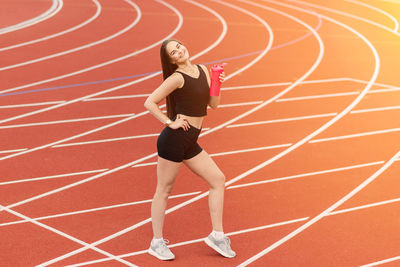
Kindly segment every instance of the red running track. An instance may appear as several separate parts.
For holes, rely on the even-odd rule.
[[[400,162],[400,92],[397,72],[400,7],[393,1],[378,1],[254,0],[205,1],[65,0],[57,12],[30,26],[1,34],[0,97],[0,206],[0,260],[3,266],[159,266],[161,262],[146,253],[151,237],[150,206],[156,183],[156,138],[162,127],[143,107],[144,100],[161,82],[158,51],[162,40],[172,37],[182,40],[190,50],[194,63],[228,62],[220,107],[216,110],[209,110],[199,142],[218,164],[227,177],[224,213],[224,230],[230,236],[237,258],[223,259],[206,246],[202,240],[211,230],[208,212],[207,185],[183,166],[168,204],[164,234],[177,258],[165,265],[179,266],[399,266]],[[57,1],[5,1],[1,3],[2,14],[0,24],[3,28],[36,18],[51,8]]]

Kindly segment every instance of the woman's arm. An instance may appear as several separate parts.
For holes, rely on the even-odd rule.
[[[184,80],[181,74],[175,73],[169,77],[148,97],[144,103],[144,107],[155,117],[161,122],[165,124],[170,120],[161,110],[158,104],[176,89],[183,86]],[[167,126],[172,127],[170,128],[176,129],[181,127],[186,130],[190,127],[185,120],[179,118]]]

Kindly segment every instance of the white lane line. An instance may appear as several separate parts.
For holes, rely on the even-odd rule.
[[[115,96],[107,97],[91,98],[83,100],[85,102],[92,101],[96,101],[113,100],[125,99],[136,98],[144,98],[150,96],[150,94],[137,94],[135,95],[129,95]]]
[[[324,114],[319,114],[306,116],[287,118],[270,120],[262,121],[251,122],[249,123],[233,124],[226,127],[228,128],[245,127],[257,125],[268,124],[286,122],[295,121],[311,119],[319,118],[332,117],[337,115],[339,113],[328,113]]]
[[[42,177],[33,178],[29,178],[17,180],[13,180],[4,182],[0,182],[0,186],[5,185],[14,184],[19,183],[36,181],[53,179],[66,177],[82,175],[87,174],[97,173],[106,171],[109,169],[101,169],[97,170],[86,171],[71,173],[54,175]]]
[[[392,262],[396,261],[400,261],[400,256],[398,256],[390,258],[375,262],[360,266],[361,267],[368,267],[381,266],[383,264]],[[399,3],[400,5],[400,2],[396,2]]]
[[[387,12],[374,6],[358,1],[354,0],[345,0],[345,1],[356,4],[356,5],[360,5],[376,11],[386,16],[390,19],[392,20],[395,25],[393,31],[396,32],[399,30],[399,24],[397,20],[397,19]]]
[[[94,117],[81,118],[65,120],[54,121],[42,122],[33,123],[21,124],[12,125],[0,126],[0,129],[18,128],[25,127],[40,126],[47,125],[60,124],[78,122],[91,121],[96,120],[100,120],[116,118],[122,118],[131,117],[135,115],[136,114],[132,113],[130,114],[121,114],[104,116]]]
[[[237,266],[241,267],[246,266],[250,264],[268,253],[281,245],[291,239],[323,218],[328,215],[337,208],[364,188],[378,177],[392,165],[397,157],[400,155],[400,151],[398,151],[391,159],[386,162],[383,166],[367,179],[346,195],[331,206],[325,210],[315,217],[310,220],[300,227],[290,233],[260,252],[254,256]]]
[[[3,71],[19,67],[24,66],[43,61],[61,56],[76,52],[85,49],[98,45],[113,39],[125,33],[131,29],[140,21],[141,17],[141,11],[139,7],[134,3],[129,0],[124,0],[135,9],[138,15],[137,16],[133,22],[123,29],[107,37],[91,43],[78,47],[57,53],[27,61],[16,64],[3,67],[0,68],[0,71]]]
[[[0,154],[12,153],[19,152],[27,150],[27,148],[23,148],[25,149],[18,149],[8,150],[0,151]]]
[[[59,214],[51,215],[35,218],[32,219],[36,221],[55,218],[81,214],[112,209],[117,208],[131,206],[143,204],[152,202],[152,199],[147,199],[149,200],[144,200],[120,204],[101,207],[97,208],[82,210],[71,212]],[[172,199],[185,197],[195,195],[201,193],[201,191],[197,191],[197,192],[186,193],[182,194],[174,195],[169,196],[168,199]],[[21,221],[17,221],[5,223],[0,224],[0,227],[29,222],[29,220],[19,220]]]
[[[88,246],[93,250],[102,254],[110,258],[110,259],[118,261],[126,265],[131,266],[137,266],[133,264],[110,253],[93,246],[61,231],[47,225],[40,222],[38,222],[22,214],[0,205],[0,208],[5,210],[10,213],[16,216],[28,221],[33,224],[57,234],[74,242],[84,246]]]
[[[393,203],[400,202],[400,198],[395,198],[397,199],[394,199],[383,201],[372,203],[364,205],[351,208],[344,209],[336,211],[331,212],[328,216],[333,215],[335,215],[350,212],[358,210],[370,208]]]
[[[90,18],[82,23],[71,28],[60,32],[37,39],[22,43],[6,47],[0,48],[0,52],[20,47],[24,46],[29,45],[47,40],[66,34],[76,30],[88,24],[97,18],[101,12],[101,6],[98,2],[97,0],[92,0],[96,6],[97,9],[94,15]]]
[[[395,110],[400,109],[400,106],[386,106],[388,107],[371,108],[367,109],[355,110],[350,113],[354,114],[365,113],[371,112],[382,111]]]
[[[289,147],[293,144],[284,144],[280,145],[276,145],[260,147],[250,149],[246,149],[231,151],[218,153],[210,154],[211,157],[213,157],[229,155],[243,153],[258,151],[274,149],[278,148],[282,148]]]
[[[328,142],[326,141],[340,140],[352,138],[367,136],[379,134],[390,133],[395,132],[399,132],[400,130],[400,128],[392,128],[394,129],[390,129],[375,131],[367,132],[355,134],[346,135],[333,137],[326,138],[316,139],[309,141],[309,143]]]
[[[221,89],[222,91],[231,90],[236,90],[257,88],[272,87],[288,86],[293,84],[293,82],[282,82],[280,83],[268,83],[264,84],[246,85],[239,86],[223,87]]]
[[[220,108],[220,107],[223,108],[232,107],[245,106],[254,105],[258,105],[263,103],[263,101],[253,101],[249,102],[234,103],[230,104],[221,104],[217,107]],[[207,108],[210,109],[210,107]]]
[[[376,93],[394,92],[396,92],[400,91],[400,87],[390,86],[390,88],[384,89],[379,89],[371,90],[369,93],[373,94]],[[377,85],[377,83],[374,84]]]
[[[348,96],[357,95],[361,92],[358,91],[354,91],[352,92],[336,93],[328,94],[324,94],[308,96],[303,96],[287,98],[284,98],[276,100],[276,102],[284,102],[293,101],[308,100],[313,99],[328,98],[344,96]]]
[[[64,103],[67,101],[48,101],[50,102],[46,102],[32,103],[24,104],[8,105],[0,106],[0,109],[19,108],[22,108],[34,106],[50,105]]]
[[[150,137],[154,137],[159,135],[159,133],[154,133],[156,134],[149,134],[141,135],[131,136],[116,138],[106,139],[89,141],[83,142],[71,143],[61,144],[53,146],[51,147],[55,148],[64,147],[74,146],[91,144],[102,143],[119,141],[137,139]]]
[[[366,167],[380,165],[384,164],[384,161],[379,161],[375,162],[371,162],[363,164],[354,165],[343,167],[325,170],[306,173],[294,175],[283,177],[269,179],[250,183],[246,183],[242,184],[234,185],[227,187],[227,189],[232,189],[245,187],[263,184],[276,182],[290,180],[306,177],[317,175],[325,174],[344,171],[349,170]]]
[[[361,92],[359,91],[351,91],[353,92],[336,93],[330,94],[326,94],[307,96],[302,96],[298,97],[286,98],[279,99],[275,102],[282,102],[295,101],[306,100],[324,98],[338,97],[343,96],[353,95],[357,95]],[[368,94],[379,93],[391,92],[395,92],[400,91],[400,88],[393,88],[389,89],[382,89],[372,90],[368,92]]]
[[[315,80],[307,80],[300,82],[303,84],[313,84],[323,82],[333,82],[346,81],[350,80],[350,78],[346,78],[344,77],[342,78],[331,78]]]
[[[11,26],[5,27],[0,29],[0,35],[19,30],[33,25],[41,22],[50,18],[56,14],[61,10],[63,5],[63,1],[61,0],[52,0],[52,6],[46,11],[40,15],[36,17]]]
[[[133,166],[132,167],[132,168],[145,167],[150,166],[157,165],[157,162],[150,162],[148,163],[137,164]],[[157,154],[153,155],[156,156],[156,155]]]
[[[374,85],[386,87],[390,89],[391,88],[398,89],[399,87],[400,86],[392,85],[391,85],[380,83],[375,82]],[[367,84],[368,82],[369,81],[361,80],[362,79],[349,78],[350,81],[354,81],[354,82]]]
[[[267,23],[263,20],[252,13],[248,11],[233,5],[224,2],[214,1],[224,5],[229,6],[242,12],[249,15],[257,20],[266,27],[271,35],[269,42],[263,52],[244,67],[236,72],[226,77],[226,80],[241,72],[245,70],[257,62],[269,51],[272,46],[273,34],[271,29]],[[101,176],[110,173],[118,171],[149,159],[158,153],[154,153],[150,155],[142,158],[133,162],[123,165],[108,172],[103,173]],[[88,248],[83,247],[54,259],[51,261],[44,263],[47,264],[54,263],[71,256],[79,253],[88,249]],[[123,234],[130,231],[131,226],[130,228],[125,229],[103,239],[96,241],[93,245],[101,244],[115,237]],[[135,227],[144,224],[150,221],[152,219],[148,219],[136,225],[132,227]],[[223,127],[216,128],[210,130],[205,134],[213,132]],[[98,177],[94,176],[94,177],[88,179],[95,179]],[[204,197],[203,194],[199,197],[201,198]]]
[[[319,5],[297,0],[288,0],[286,1],[298,3],[306,6],[310,6],[319,9],[324,10],[337,14],[358,20],[375,26],[390,32],[398,36],[400,36],[400,33],[397,32],[392,29],[381,24],[379,24],[373,21],[348,13],[340,11],[330,8]]]
[[[251,232],[263,230],[277,227],[291,224],[308,220],[310,218],[307,217],[275,223],[257,227],[245,229],[238,231],[228,233],[224,233],[228,236],[232,236]],[[86,266],[92,264],[109,261],[113,259],[108,258],[104,258],[102,259],[101,259],[90,261],[79,263],[72,265],[68,265],[65,267],[71,267]],[[201,239],[196,239],[188,241],[181,242],[169,245],[167,246],[171,248],[202,242],[204,242],[204,238],[199,238]],[[122,258],[129,257],[139,255],[147,253],[147,250],[141,250],[143,251],[138,251],[121,255],[117,256]]]

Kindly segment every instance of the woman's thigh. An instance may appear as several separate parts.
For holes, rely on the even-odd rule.
[[[216,186],[221,185],[225,182],[225,176],[219,168],[214,161],[204,149],[199,154],[192,158],[187,160],[183,161],[188,168],[193,172],[202,178],[212,186]]]
[[[175,162],[159,157],[158,156],[157,171],[157,189],[164,189],[168,187],[171,189],[174,184],[182,164],[181,162]]]

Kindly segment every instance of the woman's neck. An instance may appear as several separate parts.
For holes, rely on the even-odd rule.
[[[189,70],[193,68],[194,67],[194,63],[193,65],[189,60],[183,63],[178,65],[178,69],[183,70]]]

